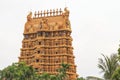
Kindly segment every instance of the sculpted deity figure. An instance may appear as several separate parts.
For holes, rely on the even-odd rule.
[[[27,16],[27,21],[31,21],[32,19],[32,12],[30,12]]]
[[[30,24],[27,24],[26,22],[25,26],[24,33],[29,32],[34,32],[34,26]]]
[[[63,14],[62,13],[64,20],[63,27],[66,28],[70,28],[71,27],[69,19],[69,10],[66,8],[65,7]]]
[[[71,28],[71,25],[69,20],[68,17],[65,21],[66,28]]]
[[[24,32],[33,32],[34,30],[33,31],[32,19],[32,12],[30,12],[27,16],[27,23],[26,21]]]
[[[58,30],[59,25],[57,24],[59,23],[55,22],[54,29],[57,30]]]
[[[41,23],[42,27],[42,29],[49,29],[48,23],[48,19],[43,18]]]
[[[32,24],[30,28],[29,27],[29,32],[34,32],[34,29]]]
[[[66,14],[69,18],[69,11],[66,6],[64,9],[65,16]]]
[[[25,27],[24,32],[24,33],[29,32],[29,30],[31,27],[32,26],[26,23],[24,29]]]

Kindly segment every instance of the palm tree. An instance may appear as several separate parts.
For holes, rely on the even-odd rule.
[[[38,76],[38,80],[50,80],[50,74],[46,73],[42,73],[42,74]]]
[[[120,47],[118,50],[118,55],[120,55]]]
[[[120,67],[117,69],[116,69],[112,76],[112,80],[120,80]]]
[[[2,72],[0,69],[0,80],[1,80],[1,76]]]
[[[118,58],[116,54],[113,54],[109,57],[102,54],[102,55],[104,58],[105,59],[99,58],[99,62],[98,67],[102,70],[100,71],[104,73],[104,78],[107,79],[111,80],[112,76],[114,72],[117,68],[119,64],[118,63]]]
[[[82,77],[78,78],[76,79],[78,80],[86,80]]]
[[[57,75],[58,79],[59,80],[67,80],[65,79],[69,77],[67,77],[68,75],[66,73],[69,68],[69,66],[71,65],[62,63],[61,66],[62,67],[58,69],[59,74]]]
[[[55,75],[50,75],[50,80],[58,80],[57,76]]]

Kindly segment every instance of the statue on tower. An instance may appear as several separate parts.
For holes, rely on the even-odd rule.
[[[71,29],[71,25],[69,19],[69,13],[70,13],[68,9],[67,8],[66,6],[64,9],[63,15],[62,13],[64,20],[64,28],[66,28]]]
[[[64,9],[64,14],[69,17],[69,11],[66,6]]]
[[[27,16],[27,23],[26,21],[25,26],[24,33],[29,32],[33,32],[33,28],[32,21],[32,12],[30,12]]]
[[[27,16],[27,21],[31,21],[32,19],[32,12],[30,12]]]

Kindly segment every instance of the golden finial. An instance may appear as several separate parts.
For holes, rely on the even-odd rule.
[[[49,11],[48,9],[46,14],[47,14],[48,17]]]
[[[29,22],[32,18],[32,12],[30,12],[27,16],[27,19]]]
[[[38,18],[39,16],[39,10],[38,12]]]
[[[58,15],[58,9],[56,9],[56,15]]]
[[[59,11],[59,12],[61,16],[62,11],[61,7]]]
[[[67,11],[67,7],[66,8],[65,6],[64,11]]]
[[[40,14],[42,18],[42,13],[43,15],[42,10],[40,13]]]
[[[69,16],[69,9],[68,11],[67,7],[64,8],[65,15]]]
[[[43,15],[44,13],[44,17],[46,13],[45,9]]]
[[[36,10],[34,14],[34,15],[36,19],[36,14],[37,16],[36,12]]]
[[[53,15],[55,15],[55,9],[53,9]]]
[[[52,12],[51,8],[50,11],[50,17],[52,13]]]

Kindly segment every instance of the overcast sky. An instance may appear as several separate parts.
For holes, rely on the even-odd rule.
[[[109,55],[113,53],[117,53],[117,49],[119,48],[120,40],[120,0],[65,0],[17,0],[0,0],[0,69],[2,69],[7,66],[12,64],[13,62],[17,62],[20,54],[20,50],[22,43],[24,27],[24,25],[26,21],[26,17],[29,12],[32,11],[32,12],[40,10],[53,9],[60,8],[64,9],[65,5],[67,5],[67,6],[70,11],[70,19],[72,27],[72,31],[73,43],[75,59],[75,63],[77,66],[77,72],[79,75],[84,77],[89,76],[96,76],[101,77],[100,71],[97,66],[98,62],[98,58],[102,58],[101,53],[106,54],[104,55]]]

